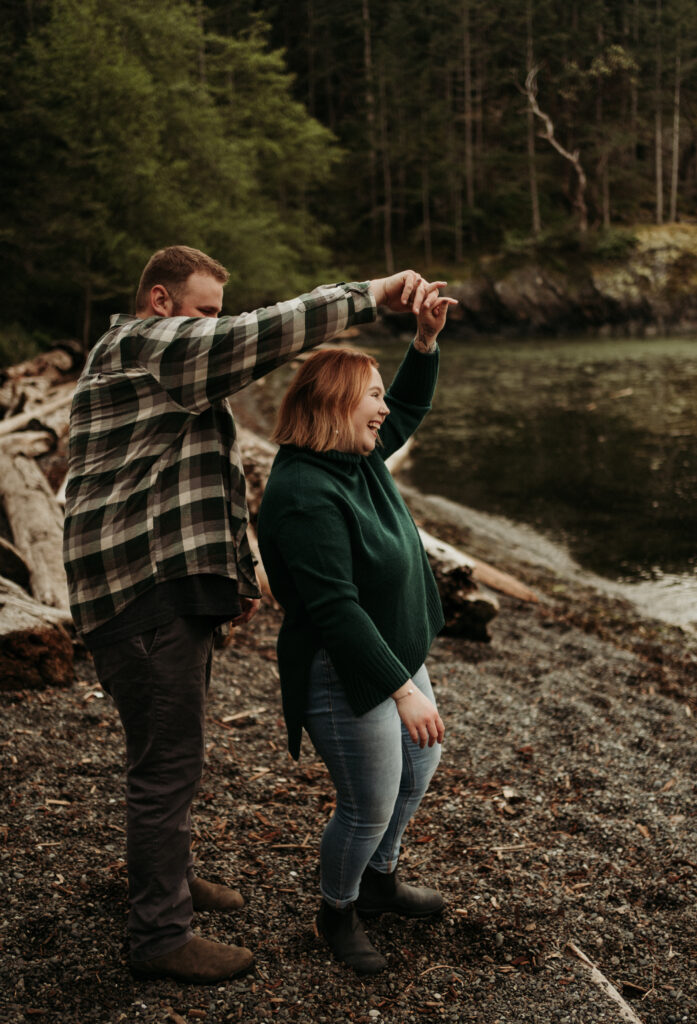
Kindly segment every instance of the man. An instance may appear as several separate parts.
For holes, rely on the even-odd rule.
[[[64,552],[74,621],[93,655],[100,682],[116,703],[126,734],[130,965],[137,977],[170,976],[182,981],[215,982],[243,973],[254,961],[250,950],[193,936],[191,924],[193,910],[235,910],[244,904],[239,892],[195,877],[190,846],[190,810],[203,770],[205,700],[210,677],[213,633],[218,624],[247,622],[257,609],[259,594],[248,541],[244,475],[228,396],[304,350],[335,336],[347,326],[373,321],[380,302],[397,311],[416,311],[436,300],[439,288],[410,270],[366,283],[320,286],[310,294],[241,316],[220,316],[227,273],[222,265],[196,249],[175,245],[155,253],[144,269],[137,293],[135,316],[117,315],[91,352],[77,386],[71,416]]]

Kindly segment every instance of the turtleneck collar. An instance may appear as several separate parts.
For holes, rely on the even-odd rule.
[[[281,445],[281,450],[286,451],[290,454],[300,454],[313,457],[321,461],[325,460],[332,463],[337,463],[347,465],[357,465],[364,457],[360,453],[346,452],[333,449],[325,451],[317,451],[310,448],[305,448],[290,444],[285,445]]]

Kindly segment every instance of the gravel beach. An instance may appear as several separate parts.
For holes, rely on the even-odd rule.
[[[0,836],[1,879],[0,1021],[114,1024],[118,1022],[479,1022],[483,1024],[601,1024],[626,1020],[654,1024],[697,1021],[697,852],[695,840],[697,793],[697,641],[695,635],[640,617],[631,606],[524,560],[481,531],[438,520],[426,500],[413,513],[426,527],[527,582],[541,598],[535,605],[501,597],[489,644],[439,637],[428,661],[446,731],[442,762],[426,800],[406,834],[401,874],[440,886],[448,908],[438,921],[405,923],[389,915],[368,924],[369,935],[389,960],[389,970],[367,981],[332,961],[315,931],[318,838],[332,807],[333,787],[306,739],[299,765],[288,758],[280,709],[274,644],[281,614],[267,603],[254,622],[216,653],[207,730],[207,768],[195,810],[195,845],[199,871],[206,878],[235,882],[248,902],[235,916],[198,915],[194,925],[205,936],[247,945],[256,952],[256,968],[248,977],[210,988],[133,980],[127,968],[123,740],[115,708],[100,692],[89,657],[79,654],[71,688],[1,693],[4,806]]]

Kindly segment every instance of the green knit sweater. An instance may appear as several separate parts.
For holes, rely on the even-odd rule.
[[[289,445],[281,446],[273,465],[259,513],[258,536],[262,558],[272,591],[285,613],[278,640],[278,657],[289,750],[296,760],[299,755],[309,670],[316,650],[325,647],[356,715],[367,712],[404,684],[423,663],[433,638],[443,626],[443,616],[435,581],[411,516],[384,461],[406,441],[429,411],[438,371],[438,353],[423,355],[411,346],[385,398],[391,413],[379,431],[383,443],[367,456],[336,451],[318,452]]]

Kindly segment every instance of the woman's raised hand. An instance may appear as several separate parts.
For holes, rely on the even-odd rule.
[[[457,303],[456,299],[442,296],[436,291],[434,300],[430,306],[423,305],[417,316],[417,332],[414,344],[416,349],[422,352],[430,352],[434,350],[437,338],[446,321],[449,306]],[[436,282],[439,288],[445,285],[441,282]]]

